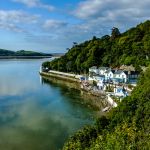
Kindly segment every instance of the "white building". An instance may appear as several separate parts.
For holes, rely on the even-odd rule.
[[[122,80],[123,82],[127,82],[128,78],[128,72],[126,71],[120,70],[118,70],[114,72],[114,78]]]
[[[93,73],[99,74],[99,71],[97,67],[96,66],[92,66],[94,67],[89,68],[89,72],[95,72]]]
[[[108,70],[112,70],[108,67],[100,67],[98,68],[99,72],[100,75],[104,75],[104,73]]]
[[[114,78],[114,76],[115,70],[108,70],[103,74],[105,75],[105,79],[110,79]]]
[[[100,90],[103,90],[104,88],[104,84],[102,80],[100,81],[98,81],[97,85]]]
[[[123,82],[129,82],[127,81],[131,82],[132,81],[133,83],[134,79],[136,81],[139,76],[139,72],[135,71],[130,71],[118,70],[114,70],[110,68],[106,67],[102,67],[96,68],[98,67],[94,66],[90,68],[89,69],[89,74],[90,78],[96,81],[99,79],[97,78],[102,78],[106,80],[109,80],[110,79],[116,83]]]
[[[116,87],[115,89],[114,87],[114,92],[115,96],[121,97],[125,97],[129,95],[128,94],[126,90],[124,88],[120,87]]]

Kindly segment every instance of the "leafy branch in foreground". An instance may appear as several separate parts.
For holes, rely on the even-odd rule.
[[[133,91],[131,95],[132,96],[127,97],[120,103],[118,107],[114,109],[108,114],[107,118],[105,117],[100,118],[96,121],[95,125],[89,126],[86,127],[74,134],[65,144],[63,150],[90,150],[123,150],[121,149],[128,150],[148,150],[150,146],[150,90],[150,65],[149,67],[144,74],[142,74],[138,83],[138,85]]]

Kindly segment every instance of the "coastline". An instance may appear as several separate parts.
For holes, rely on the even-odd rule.
[[[42,71],[39,72],[41,76],[50,77],[56,78],[62,80],[76,83],[80,85],[80,80],[72,77],[60,75],[56,73],[44,72],[40,72]]]
[[[39,72],[39,73],[43,79],[49,80],[49,81],[62,84],[63,85],[65,85],[71,88],[77,89],[81,91],[81,95],[87,99],[91,99],[89,100],[87,100],[87,104],[90,105],[98,110],[100,110],[101,112],[105,109],[103,108],[110,107],[108,108],[114,107],[107,98],[107,95],[101,94],[97,94],[91,91],[88,91],[82,88],[81,89],[81,84],[79,79],[74,78],[70,77],[60,76],[60,75],[47,72]]]
[[[48,58],[52,58],[52,56],[0,56],[0,59],[41,59]]]

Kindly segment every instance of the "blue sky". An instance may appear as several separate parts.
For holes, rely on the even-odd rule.
[[[66,48],[70,48],[73,42],[77,42],[79,43],[89,39],[93,36],[101,37],[106,34],[110,34],[112,26],[118,27],[120,30],[122,32],[133,26],[137,25],[137,24],[150,19],[150,0],[110,0],[0,0],[0,48],[8,49],[13,50],[19,50],[23,49],[28,50],[32,50],[44,52],[66,52]]]

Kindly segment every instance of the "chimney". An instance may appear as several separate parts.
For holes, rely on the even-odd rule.
[[[132,74],[131,73],[130,69],[128,72],[128,75]]]

